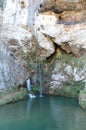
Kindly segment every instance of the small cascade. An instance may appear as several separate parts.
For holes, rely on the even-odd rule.
[[[35,98],[37,97],[33,94],[28,94],[30,98]]]
[[[86,78],[85,80],[85,91],[86,89]]]
[[[28,91],[31,91],[31,86],[30,79],[27,79],[26,84],[27,82],[27,87]]]
[[[40,92],[39,96],[42,97],[43,97],[43,90],[42,89],[43,85],[42,78],[43,80],[42,73],[42,66],[39,62],[38,66],[39,76],[39,82]]]
[[[30,78],[29,80],[28,78],[26,82],[27,84],[27,88],[29,92],[30,92],[32,93],[30,93],[27,95],[31,98],[36,98],[36,97],[31,91],[32,91],[31,86]]]

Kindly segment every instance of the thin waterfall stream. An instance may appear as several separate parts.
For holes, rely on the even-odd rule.
[[[32,89],[30,79],[27,79],[26,84],[27,82],[27,88],[30,93],[28,94],[30,98],[36,98],[36,96],[32,93]]]
[[[38,74],[37,78],[39,82],[38,81],[39,91],[39,97],[43,97],[43,78],[42,65],[41,63],[38,63],[37,68],[37,76]],[[29,77],[26,81],[26,83],[29,94],[28,94],[30,98],[35,98],[36,97],[33,93],[32,86],[31,85],[31,81]]]
[[[43,89],[42,91],[43,86],[43,82],[42,71],[42,64],[40,63],[38,64],[39,74],[39,83],[40,91],[40,95],[38,96],[43,97]]]
[[[85,91],[86,89],[86,78],[84,82],[85,82]]]
[[[33,27],[35,16],[37,15],[38,11],[39,8],[41,3],[42,3],[43,0],[39,0],[41,1],[37,0],[33,1],[35,0],[29,0],[28,13],[28,19],[27,23],[29,27],[30,25],[30,27],[33,31]],[[42,97],[43,97],[42,86],[43,82],[42,84],[42,74],[41,65],[42,64],[38,63],[38,69],[37,67],[38,71],[37,69],[38,73],[38,76],[39,80],[38,78],[39,82],[40,92],[39,96]],[[29,78],[26,82],[27,84],[27,88],[29,92],[30,92],[32,93],[28,95],[32,98],[33,96],[32,92],[30,79]],[[34,94],[34,96],[35,96],[35,95]]]
[[[31,86],[30,79],[27,79],[26,84],[27,82],[27,87],[28,91],[31,91]]]

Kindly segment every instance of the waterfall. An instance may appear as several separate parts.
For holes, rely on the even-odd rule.
[[[85,84],[85,91],[86,89],[86,79],[84,80]]]
[[[27,79],[26,84],[27,82],[27,87],[28,91],[31,91],[31,86],[30,79]]]
[[[40,92],[39,96],[42,97],[43,97],[43,89],[42,91],[43,84],[42,79],[43,81],[42,72],[42,66],[39,62],[38,67],[38,73],[39,77],[38,75],[39,81]],[[30,79],[26,79],[28,80],[26,82],[28,91],[31,92],[31,93],[28,94],[30,98],[35,98],[36,97],[32,92],[32,90]]]
[[[39,81],[40,93],[40,97],[43,97],[43,93],[42,89],[43,85],[42,87],[43,84],[42,79],[43,81],[42,72],[42,66],[39,62],[38,66],[39,72]]]
[[[28,94],[30,98],[36,98],[36,97],[31,91],[32,91],[31,86],[30,78],[29,80],[28,78],[26,82],[27,84],[27,88],[29,92],[31,92],[31,93]]]

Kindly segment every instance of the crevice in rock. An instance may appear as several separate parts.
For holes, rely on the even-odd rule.
[[[69,53],[65,50],[59,45],[57,45],[54,41],[53,43],[55,47],[55,50],[53,54],[52,54],[48,57],[46,59],[47,62],[50,63],[55,63],[53,62],[57,59],[60,59],[64,53],[69,54],[67,55],[72,54],[71,52]]]
[[[76,57],[75,53],[74,55],[73,53],[71,50],[70,46],[66,43],[65,42],[62,46],[58,45],[56,44],[58,43],[53,42],[55,49],[54,53],[52,54],[48,57],[46,59],[47,62],[50,63],[55,61],[55,59],[60,59],[64,53],[68,55],[69,55],[73,54],[74,57]]]
[[[49,59],[49,61],[55,56],[57,48],[60,47],[55,43],[53,42],[55,49],[54,53],[50,55],[50,56],[46,58],[47,62]]]

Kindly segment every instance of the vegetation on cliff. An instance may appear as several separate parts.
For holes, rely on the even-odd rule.
[[[16,102],[17,101],[25,99],[28,97],[28,93],[27,89],[23,88],[18,89],[18,87],[15,88],[17,89],[11,90],[0,92],[0,105],[2,105]]]

